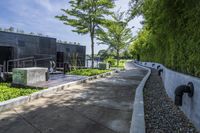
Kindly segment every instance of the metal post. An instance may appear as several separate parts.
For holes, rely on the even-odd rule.
[[[3,66],[3,72],[6,72],[6,61],[4,61]]]
[[[63,70],[63,73],[66,74],[66,64],[65,62],[63,68],[64,66]]]
[[[9,72],[9,60],[7,63],[7,72]]]
[[[87,60],[87,69],[88,67],[88,58]]]

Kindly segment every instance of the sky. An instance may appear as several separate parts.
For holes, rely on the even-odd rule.
[[[57,38],[59,40],[70,42],[76,42],[86,46],[86,53],[89,54],[91,53],[90,44],[90,39],[88,35],[84,35],[84,36],[78,34],[71,31],[74,28],[63,24],[64,23],[55,18],[56,15],[60,15],[64,13],[59,9],[65,9],[70,7],[69,3],[68,5],[69,0],[1,0],[0,3],[0,27],[4,29],[12,26],[16,29],[18,29],[22,30],[26,33],[34,32],[35,33],[40,33],[44,35],[48,35],[48,36]],[[141,15],[130,22],[129,26],[132,27],[136,27],[131,31],[133,32],[133,36],[137,35],[137,33],[142,27],[142,26],[139,21],[143,21]],[[128,4],[129,0],[116,0],[116,6],[114,10],[115,11],[119,10],[120,7],[120,11],[126,11],[128,8]],[[106,49],[108,47],[105,45],[97,45],[96,43],[95,48],[95,53],[99,53],[97,52],[102,49]]]

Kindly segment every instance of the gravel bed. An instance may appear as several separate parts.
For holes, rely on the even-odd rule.
[[[192,123],[191,123],[180,109],[174,105],[173,101],[168,97],[163,85],[161,79],[158,75],[157,70],[153,69],[152,68],[152,73],[149,78],[144,89],[144,102],[145,116],[146,132],[149,133],[197,133],[197,132]]]

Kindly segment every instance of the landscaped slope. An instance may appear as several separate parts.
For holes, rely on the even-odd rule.
[[[166,0],[160,1],[144,0],[142,5],[138,6],[139,12],[143,14],[144,18],[144,27],[139,33],[137,37],[130,48],[132,54],[139,54],[142,61],[149,61],[158,62],[174,70],[196,76],[200,77],[200,16],[200,1],[198,0]]]

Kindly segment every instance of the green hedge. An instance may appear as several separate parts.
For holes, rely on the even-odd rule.
[[[8,100],[14,98],[21,96],[29,95],[30,94],[39,90],[36,89],[26,88],[19,88],[11,87],[10,83],[0,83],[0,102]]]
[[[75,75],[88,76],[92,76],[97,75],[111,71],[112,70],[106,70],[92,69],[76,69],[78,70],[74,70],[68,73],[69,74]]]
[[[161,0],[163,1],[155,0],[144,0],[144,2],[140,9],[140,10],[144,17],[144,27],[139,33],[137,37],[134,41],[130,48],[131,53],[135,55],[139,54],[142,61],[150,61],[157,62],[161,63],[174,70],[196,76],[200,77],[200,7],[200,0]]]

